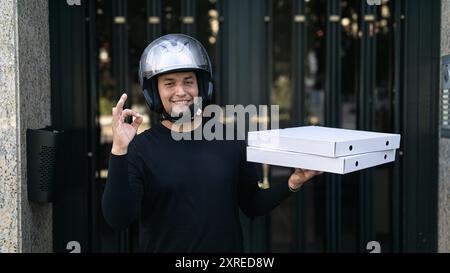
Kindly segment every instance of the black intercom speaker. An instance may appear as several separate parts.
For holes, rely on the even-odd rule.
[[[41,129],[27,129],[27,176],[28,200],[43,203],[52,202],[55,190],[56,182],[58,179],[58,170],[61,166],[62,161],[59,160],[64,131],[56,130],[50,127],[48,127]]]

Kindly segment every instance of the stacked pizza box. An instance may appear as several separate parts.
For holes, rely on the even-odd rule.
[[[339,174],[345,174],[360,170],[395,161],[396,151],[400,145],[400,134],[395,134],[315,126],[305,126],[301,127],[249,132],[248,136],[247,157],[247,161],[287,167],[298,168],[320,171]]]

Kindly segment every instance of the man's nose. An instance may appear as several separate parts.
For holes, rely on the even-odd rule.
[[[177,84],[175,90],[175,95],[180,96],[184,96],[186,93],[182,84]]]

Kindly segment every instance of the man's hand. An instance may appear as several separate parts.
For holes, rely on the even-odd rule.
[[[143,116],[136,112],[132,110],[128,109],[122,110],[127,98],[127,94],[123,94],[117,104],[112,110],[113,120],[112,119],[113,142],[112,149],[111,153],[115,155],[123,155],[127,153],[128,146],[136,134],[139,126],[143,121]],[[133,116],[134,120],[131,125],[124,121],[128,116]]]
[[[296,191],[300,189],[300,188],[303,184],[311,179],[316,176],[319,175],[323,174],[323,172],[308,170],[304,169],[296,168],[294,172],[290,177],[288,181],[288,185],[289,187],[292,191]]]

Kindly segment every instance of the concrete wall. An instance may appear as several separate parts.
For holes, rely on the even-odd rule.
[[[26,174],[26,128],[41,128],[50,124],[50,57],[48,11],[48,0],[0,0],[0,127],[0,252],[52,252],[52,214],[51,204],[37,204],[29,203],[27,199]]]
[[[439,212],[438,219],[439,223],[438,240],[438,252],[450,252],[450,139],[441,138],[439,148]],[[441,56],[450,54],[450,0],[442,0],[441,33]]]

